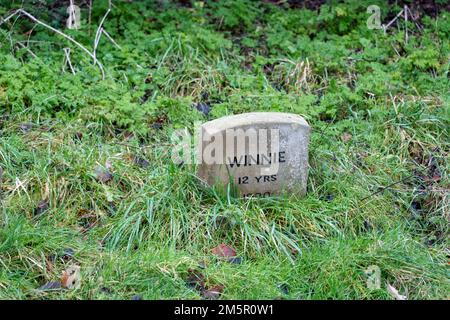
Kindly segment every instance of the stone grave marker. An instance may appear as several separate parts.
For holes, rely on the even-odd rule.
[[[294,114],[271,112],[256,112],[225,117],[204,123],[201,127],[198,134],[196,160],[198,164],[198,177],[210,185],[232,186],[236,189],[241,197],[264,197],[289,194],[305,195],[308,172],[308,148],[310,132],[310,127],[303,117]]]

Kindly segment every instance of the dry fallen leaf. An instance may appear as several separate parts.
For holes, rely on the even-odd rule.
[[[41,201],[40,201],[35,209],[34,208],[33,215],[36,216],[40,215],[49,209],[49,204],[48,200],[43,200]]]
[[[206,299],[211,299],[211,300],[219,298],[224,289],[224,285],[213,285],[211,286],[207,285],[207,280],[204,274],[198,270],[194,269],[188,269],[188,273],[185,279],[187,286],[192,289],[196,290]]]
[[[112,170],[113,168],[112,164],[108,161],[105,162],[105,166],[108,170]]]
[[[80,266],[74,265],[67,268],[69,269],[64,270],[61,279],[61,283],[62,287],[69,289],[76,289],[80,287],[81,285],[81,277]]]
[[[95,169],[95,173],[97,180],[103,183],[106,183],[112,180],[113,176],[110,172],[106,170],[99,166],[98,165]]]
[[[129,140],[130,139],[134,136],[132,132],[126,131],[123,133],[123,136],[125,140]]]
[[[289,288],[288,284],[284,283],[278,285],[278,289],[284,294],[286,295],[289,294]]]
[[[202,294],[204,298],[214,300],[219,298],[222,293],[224,289],[224,286],[222,285],[216,285],[202,291]]]
[[[398,290],[394,287],[389,284],[387,284],[387,289],[390,295],[397,300],[407,300],[407,297],[404,295],[399,294]]]
[[[44,193],[42,197],[44,199],[48,199],[50,196],[50,189],[49,184],[47,181],[45,184]]]
[[[113,292],[114,291],[110,288],[104,286],[103,285],[100,289],[101,292],[106,294],[111,295]]]
[[[352,135],[346,132],[345,134],[344,132],[341,136],[341,138],[343,142],[347,142],[351,140],[352,139]]]
[[[22,133],[27,133],[32,129],[33,125],[34,124],[28,123],[22,123],[19,127],[19,128]]]
[[[76,132],[74,136],[74,139],[78,141],[81,141],[83,138],[83,134],[80,132]]]
[[[66,261],[70,260],[74,257],[75,253],[75,251],[71,248],[65,248],[62,253],[62,254],[61,258]]]
[[[193,105],[197,110],[205,115],[208,115],[210,111],[211,107],[212,106],[208,103],[200,102]]]
[[[233,264],[242,264],[243,258],[241,257],[232,257],[228,259],[228,263],[229,262]]]
[[[59,282],[55,282],[51,281],[53,282],[48,282],[43,285],[42,286],[38,288],[38,290],[45,291],[56,290],[61,289],[61,283]]]
[[[228,246],[224,244],[221,244],[216,247],[212,249],[212,253],[217,256],[222,257],[228,258],[237,256],[235,250]]]
[[[204,290],[205,286],[205,277],[200,271],[193,269],[188,269],[188,275],[186,279],[186,283],[190,288],[195,289],[200,291]]]
[[[3,170],[1,166],[0,168],[0,197],[1,199],[2,191],[2,185],[3,181],[2,183],[3,175]]]
[[[135,164],[142,168],[146,168],[149,167],[150,163],[150,162],[145,159],[138,156],[134,156],[134,158],[133,160]]]

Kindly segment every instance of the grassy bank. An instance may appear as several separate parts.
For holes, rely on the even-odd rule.
[[[419,12],[417,19],[406,22],[397,20],[387,31],[367,28],[367,7],[377,1],[327,4],[313,10],[239,0],[223,2],[197,2],[193,5],[116,1],[103,27],[121,48],[102,36],[97,53],[106,71],[105,81],[90,57],[72,43],[22,17],[0,25],[0,298],[114,299],[203,298],[202,292],[192,284],[192,275],[202,275],[205,287],[223,286],[222,299],[392,299],[385,285],[390,284],[410,299],[448,298],[448,216],[449,88],[448,71],[450,19],[446,10],[433,18]],[[170,156],[170,135],[176,128],[192,128],[195,122],[251,111],[281,111],[303,115],[313,127],[310,149],[310,174],[306,198],[236,199],[218,194],[200,183],[195,176],[195,167],[173,165]],[[65,30],[65,6],[39,8],[25,2],[24,9],[91,48],[97,26],[107,7],[107,1],[99,1],[92,10],[92,23],[88,21],[89,8],[83,6],[81,30]],[[81,286],[75,289],[39,290],[47,282],[59,281],[63,270],[73,263],[81,267]],[[239,258],[232,263],[216,257],[211,250],[222,243],[234,248]],[[381,272],[381,289],[369,289],[365,270],[377,265]],[[382,21],[389,22],[401,8],[378,2]],[[70,48],[74,75],[64,61],[64,48]],[[1,17],[20,4],[9,2],[0,7]]]

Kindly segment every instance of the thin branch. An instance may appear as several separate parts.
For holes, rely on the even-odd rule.
[[[98,26],[94,42],[94,46],[93,53],[94,62],[96,63],[97,58],[96,57],[96,53],[99,41],[102,34],[103,26],[104,23],[106,19],[111,11],[112,7],[112,3],[111,0],[109,0],[108,6],[108,10],[107,11],[100,22],[99,26]]]
[[[46,28],[54,32],[68,40],[76,45],[92,58],[94,60],[95,64],[97,64],[102,74],[102,78],[104,81],[105,77],[105,73],[103,65],[96,59],[95,55],[84,46],[82,44],[75,40],[71,37],[60,31],[41,21],[26,11],[22,9],[18,9],[15,13],[9,16],[5,19],[3,19],[1,24],[7,21],[15,15],[17,14],[21,14],[27,17],[34,22],[45,27]]]
[[[29,46],[29,42],[31,38],[31,36],[34,30],[37,26],[38,25],[34,25],[32,29],[29,31],[27,41],[27,47]]]
[[[20,9],[17,12],[22,14],[26,16],[33,21],[49,29],[63,37],[70,41],[79,47],[92,58],[94,58],[93,54],[84,46],[77,41],[75,40],[71,37],[60,31],[41,21],[35,17],[24,10]]]
[[[109,35],[110,34],[105,31],[107,30],[102,29],[102,31],[109,40],[120,50],[122,50],[121,46],[117,44],[113,38]]]
[[[77,74],[76,73],[72,65],[70,58],[70,48],[64,48],[63,51],[64,49],[66,64],[68,64],[70,68],[73,75]]]
[[[96,37],[94,41],[94,51],[92,52],[96,53],[96,50],[100,41],[101,36],[103,32],[103,28],[98,29],[100,30],[99,34]]]
[[[16,11],[7,17],[5,18],[1,18],[0,16],[0,26],[5,23],[17,14],[19,10],[22,10],[20,9]]]
[[[391,188],[393,186],[408,180],[415,176],[412,174],[400,180],[390,184],[369,195],[365,197],[358,201],[362,202],[367,199],[386,190],[387,189]]]
[[[89,31],[89,35],[91,35],[91,29],[92,13],[92,0],[90,0],[89,3],[89,12],[88,17]]]
[[[384,32],[386,32],[387,28],[389,28],[391,24],[395,22],[403,13],[404,10],[402,9],[388,24],[384,26]]]
[[[408,21],[408,17],[407,13],[408,9],[407,5],[404,5],[404,10],[402,11],[404,11],[405,27],[405,44],[409,43],[408,42],[408,27],[407,25]]]
[[[29,46],[26,46],[20,42],[16,42],[16,43],[29,52],[32,57],[36,59],[40,59],[27,47]]]
[[[407,7],[407,10],[409,13],[410,18],[414,21],[415,24],[420,31],[423,31],[423,28],[414,16],[409,7]]]

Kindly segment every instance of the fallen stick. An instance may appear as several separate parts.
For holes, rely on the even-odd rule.
[[[405,44],[409,43],[408,42],[408,28],[407,24],[408,20],[408,16],[407,13],[408,9],[407,5],[404,5],[404,11],[405,27]]]
[[[1,18],[0,16],[0,26],[4,23],[5,23],[17,14],[17,11],[14,12],[14,13],[9,16],[5,18]]]
[[[112,4],[111,0],[109,0],[108,5],[108,9],[107,11],[100,22],[100,23],[97,29],[96,35],[94,41],[94,47],[93,52],[94,62],[96,62],[96,53],[99,41],[102,34],[103,26],[104,23],[112,8]]]
[[[122,50],[121,46],[117,44],[113,38],[109,35],[110,34],[105,31],[107,30],[102,29],[102,31],[109,40],[120,50]]]
[[[72,65],[70,58],[70,48],[65,48],[63,49],[65,54],[66,60],[66,64],[68,64],[70,68],[73,75],[77,74],[76,73]]]
[[[406,7],[408,12],[409,12],[409,15],[412,21],[414,21],[415,24],[420,31],[423,31],[423,28],[414,16],[414,15],[411,11],[409,7]]]
[[[404,10],[402,9],[388,24],[383,27],[384,28],[384,32],[386,32],[387,28],[389,28],[391,24],[392,24],[402,15]]]
[[[40,59],[27,47],[29,46],[26,46],[20,42],[16,42],[16,43],[29,52],[32,57],[36,59]]]

